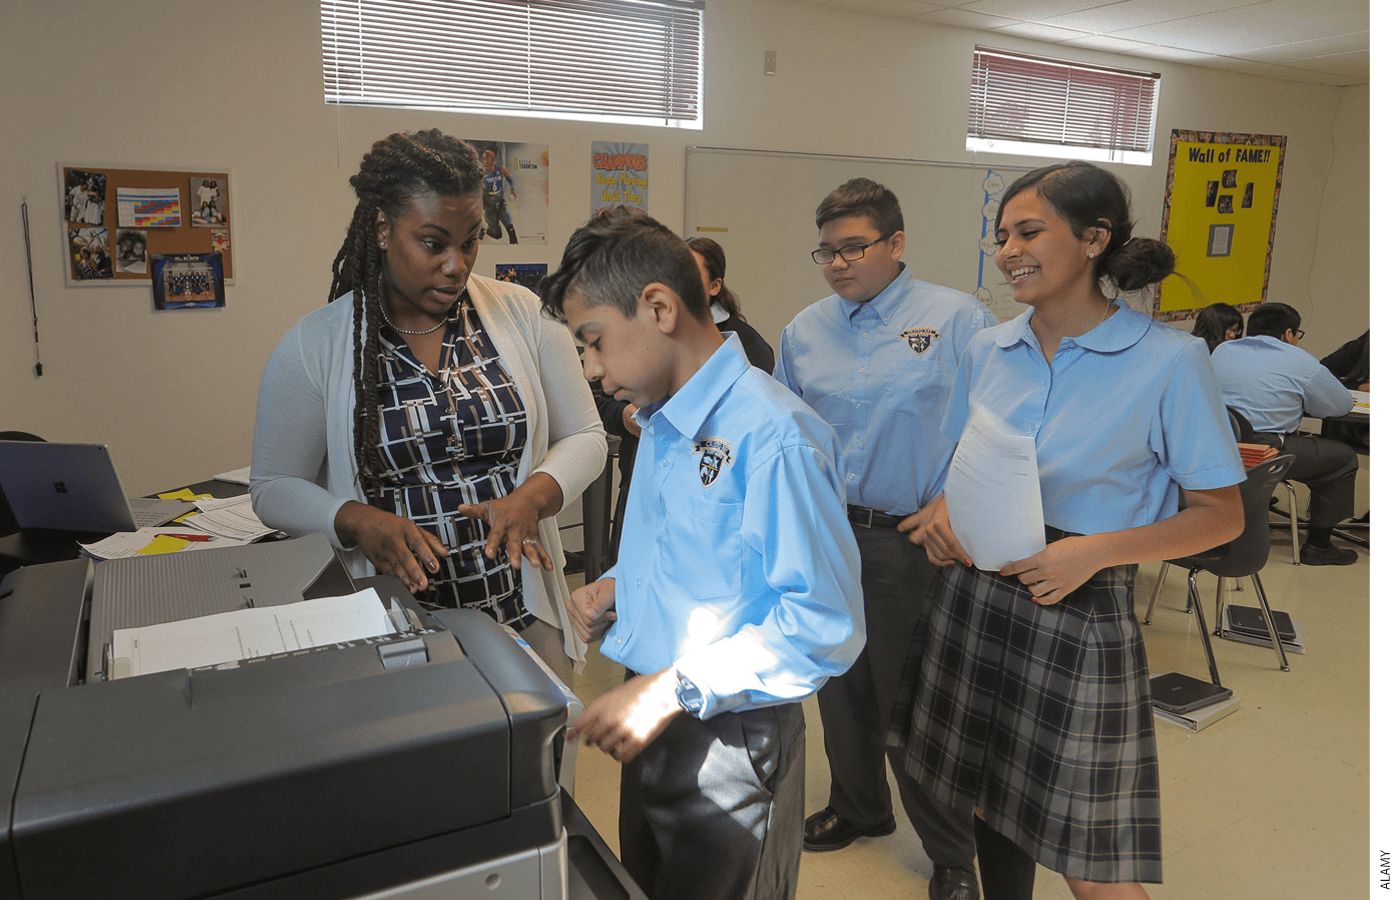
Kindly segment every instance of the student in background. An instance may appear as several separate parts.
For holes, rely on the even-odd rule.
[[[782,900],[796,894],[803,809],[805,744],[801,699],[851,664],[864,642],[856,546],[843,512],[844,498],[833,431],[809,408],[746,360],[736,337],[723,338],[713,322],[697,268],[681,239],[638,210],[617,206],[599,211],[570,238],[557,271],[540,284],[546,310],[562,316],[584,346],[584,371],[610,394],[637,404],[642,435],[620,559],[601,579],[572,593],[569,613],[581,640],[601,639],[600,651],[635,674],[591,703],[569,733],[623,762],[619,826],[621,860],[651,900]]]
[[[1203,338],[1207,344],[1208,351],[1213,353],[1218,345],[1225,341],[1239,339],[1243,334],[1244,320],[1242,315],[1236,307],[1223,303],[1215,303],[1204,308],[1197,318],[1191,335]]]
[[[1342,416],[1351,410],[1354,401],[1348,389],[1312,355],[1299,347],[1301,318],[1295,309],[1283,303],[1266,303],[1257,308],[1249,318],[1246,337],[1218,349],[1211,359],[1226,405],[1238,410],[1255,430],[1255,440],[1296,456],[1286,476],[1308,486],[1310,493],[1308,537],[1298,556],[1304,565],[1349,565],[1357,561],[1356,551],[1332,545],[1334,526],[1354,515],[1355,481],[1359,465],[1356,450],[1341,441],[1296,433],[1304,415],[1319,417]]]
[[[988,900],[1031,897],[1035,861],[1063,875],[1076,898],[1142,898],[1142,882],[1162,881],[1158,769],[1145,653],[1132,602],[1137,563],[1188,555],[1225,543],[1242,532],[1242,464],[1203,343],[1106,297],[1103,286],[1133,292],[1164,278],[1175,266],[1172,251],[1162,242],[1133,237],[1126,190],[1115,176],[1088,163],[1072,162],[1029,171],[1007,189],[996,218],[997,263],[1027,313],[973,337],[959,365],[941,432],[955,442],[977,404],[1035,440],[1048,547],[997,572],[976,570],[954,534],[942,495],[932,503],[929,526],[911,534],[944,571],[931,592],[919,633],[927,642],[909,667],[891,735],[904,743],[907,772],[938,801],[977,815],[979,865]]]
[[[734,333],[739,336],[743,351],[751,364],[769,374],[774,370],[774,354],[771,347],[740,313],[738,300],[725,281],[726,261],[723,249],[718,243],[708,238],[694,237],[685,240],[699,268],[709,301],[711,313],[721,333]],[[609,540],[608,566],[616,563],[625,515],[625,508],[640,430],[633,417],[637,409],[634,404],[615,399],[603,393],[599,382],[593,382],[595,402],[606,431],[621,438],[618,454],[620,481]]]
[[[296,536],[319,531],[327,536],[357,577],[379,572],[397,576],[427,607],[476,607],[516,629],[567,682],[586,649],[565,626],[567,593],[556,514],[602,471],[607,445],[567,331],[542,315],[537,298],[527,290],[472,275],[483,225],[482,166],[470,145],[436,130],[391,135],[375,143],[350,181],[359,201],[333,267],[329,304],[300,319],[272,353],[260,387],[251,469],[253,507],[262,521]]]
[[[859,837],[888,835],[896,826],[886,772],[884,737],[912,631],[935,569],[899,531],[923,526],[920,509],[940,493],[942,473],[955,445],[936,432],[958,359],[973,334],[996,322],[985,307],[967,294],[916,280],[902,261],[905,240],[902,212],[894,193],[869,179],[857,177],[834,190],[817,206],[818,249],[811,254],[835,293],[803,310],[783,332],[776,375],[835,428],[841,447],[849,515],[860,547],[868,648],[845,675],[830,680],[818,694],[831,781],[828,807],[807,818],[803,848],[813,852],[841,850]],[[977,891],[971,817],[929,802],[897,766],[894,774],[905,809],[935,869],[929,892],[933,900],[974,900]]]

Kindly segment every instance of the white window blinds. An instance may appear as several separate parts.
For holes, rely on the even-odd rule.
[[[1154,133],[1160,75],[1103,67],[979,47],[974,52],[967,133],[969,149],[1027,152],[1025,145],[1038,145],[1055,154],[1134,162],[1150,162]],[[1145,153],[1147,160],[1136,159]]]
[[[690,0],[321,0],[323,75],[326,102],[376,106],[419,107],[568,118],[638,121],[684,127],[699,127],[702,119],[703,55],[703,3]]]

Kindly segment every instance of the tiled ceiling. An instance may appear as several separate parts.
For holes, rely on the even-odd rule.
[[[1369,83],[1369,0],[1091,0],[806,0],[827,7],[1019,36],[1063,45],[1216,68],[1291,81],[1343,86]]]

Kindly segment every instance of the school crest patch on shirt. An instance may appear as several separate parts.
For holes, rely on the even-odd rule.
[[[708,487],[716,481],[725,465],[732,463],[732,450],[729,444],[722,439],[710,437],[701,439],[693,444],[693,453],[701,454],[698,468],[700,481],[704,487]]]
[[[917,327],[908,329],[900,333],[899,337],[907,341],[912,350],[917,354],[923,354],[931,345],[934,340],[940,340],[941,336],[938,331],[930,327]]]

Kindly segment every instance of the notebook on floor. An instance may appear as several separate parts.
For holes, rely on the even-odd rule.
[[[1234,694],[1230,689],[1177,672],[1170,672],[1150,678],[1151,703],[1155,706],[1175,714],[1184,714],[1229,698]]]
[[[51,529],[90,532],[116,532],[161,525],[193,509],[193,504],[175,500],[128,499],[106,445],[48,442],[0,441],[0,485],[21,529]]]

